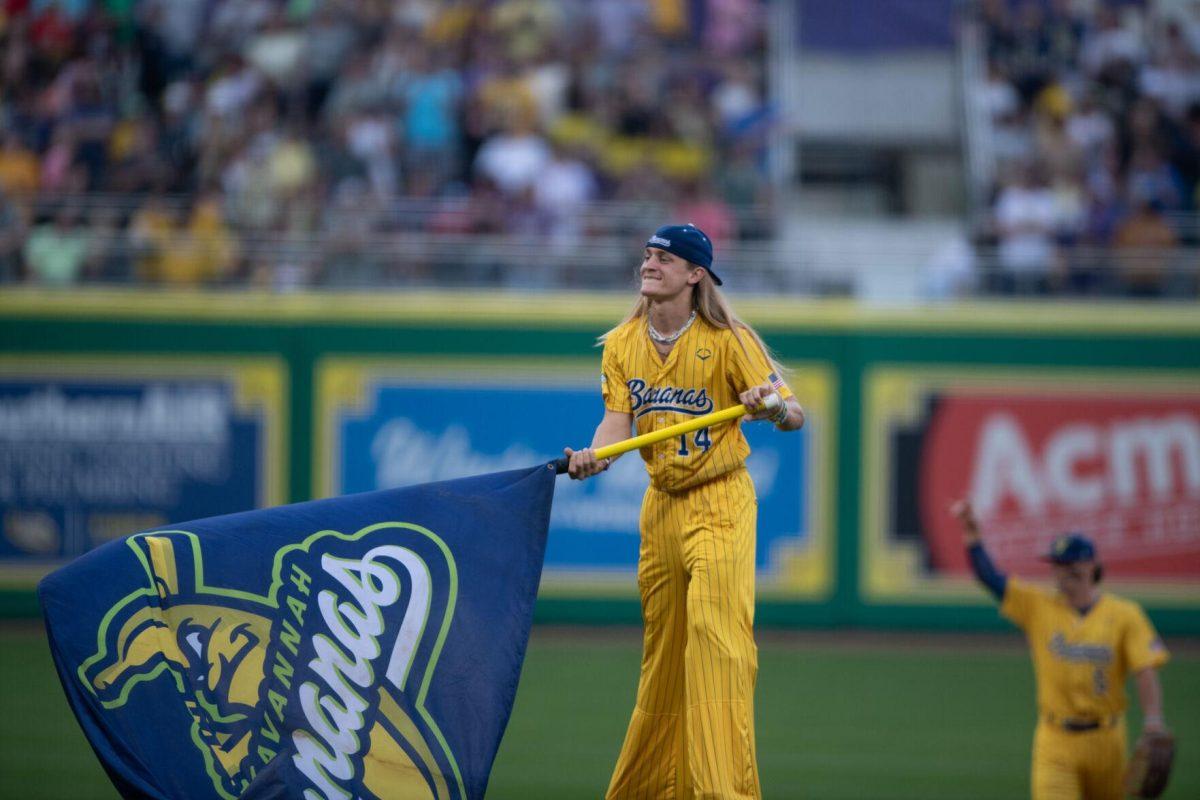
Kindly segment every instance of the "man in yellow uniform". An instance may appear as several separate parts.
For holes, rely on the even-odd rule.
[[[643,661],[635,708],[607,794],[608,798],[756,798],[761,796],[755,755],[753,701],[758,656],[753,636],[756,512],[755,490],[744,464],[750,449],[737,422],[699,430],[640,450],[651,480],[642,506],[638,578],[645,628]],[[589,449],[566,450],[571,478],[584,479],[606,469],[610,460],[597,461],[593,449],[628,438],[634,425],[639,435],[742,402],[753,410],[747,419],[770,419],[782,430],[800,429],[805,416],[756,332],[736,318],[718,290],[709,237],[692,225],[662,226],[647,242],[641,269],[641,295],[630,316],[604,336],[601,389],[606,409]],[[765,398],[775,392],[783,399],[775,412],[766,409]]]
[[[1039,719],[1035,733],[1032,760],[1032,796],[1034,800],[1120,800],[1124,795],[1123,780],[1126,767],[1125,684],[1129,675],[1134,675],[1146,731],[1165,731],[1158,669],[1168,661],[1168,654],[1143,610],[1134,602],[1097,589],[1103,573],[1092,541],[1078,534],[1058,536],[1045,558],[1052,564],[1057,592],[1047,591],[996,571],[984,548],[971,504],[960,501],[953,510],[962,526],[969,559],[976,576],[1001,601],[1000,612],[1025,631],[1034,663]]]

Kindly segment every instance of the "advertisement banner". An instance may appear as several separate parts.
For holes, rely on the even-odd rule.
[[[885,368],[870,372],[865,388],[867,403],[864,482],[863,571],[865,593],[870,599],[976,597],[958,523],[947,511],[955,499],[970,498],[979,519],[986,547],[1001,570],[1035,579],[1050,577],[1049,568],[1040,558],[1057,534],[1079,531],[1095,540],[1109,583],[1154,600],[1200,603],[1200,376],[1178,373],[996,371]]]
[[[176,521],[217,515],[285,502],[282,477],[285,458],[282,426],[285,370],[277,359],[216,359],[108,357],[55,357],[0,357],[0,583],[28,587],[53,566],[76,557],[109,540]]]
[[[422,360],[330,358],[318,363],[314,483],[318,496],[391,488],[529,466],[561,456],[563,447],[587,445],[604,411],[598,386],[599,353],[594,360],[505,359],[501,361],[455,360],[432,363]],[[831,372],[820,364],[794,364],[788,383],[809,412],[810,424],[797,434],[781,434],[767,423],[744,426],[753,452],[748,463],[759,498],[757,552],[760,595],[811,600],[827,596],[832,587],[831,500],[833,465],[829,440],[834,402]],[[634,595],[639,511],[648,479],[640,458],[631,453],[596,479],[580,482],[558,479],[542,589],[559,594]]]

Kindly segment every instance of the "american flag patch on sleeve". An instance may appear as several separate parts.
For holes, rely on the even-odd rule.
[[[777,390],[783,389],[786,385],[782,379],[774,372],[770,372],[768,376],[769,381],[772,387]]]

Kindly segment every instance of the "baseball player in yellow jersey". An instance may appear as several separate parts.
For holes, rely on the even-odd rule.
[[[641,449],[650,480],[641,511],[638,580],[645,626],[643,659],[635,709],[606,796],[610,798],[760,798],[755,752],[753,699],[758,657],[753,637],[756,513],[755,491],[744,464],[749,451],[738,420]],[[594,449],[629,437],[633,426],[639,435],[740,402],[755,410],[744,419],[771,419],[782,431],[801,428],[805,416],[758,335],[735,317],[716,287],[721,281],[712,268],[712,247],[707,235],[692,225],[662,227],[648,240],[640,272],[640,297],[629,317],[603,337],[601,387],[606,411],[589,449],[566,450],[571,478],[587,478],[609,467],[595,458]],[[775,392],[784,400],[776,413],[767,410],[764,399]]]
[[[1165,731],[1158,669],[1168,661],[1168,653],[1142,609],[1134,602],[1097,589],[1103,573],[1092,541],[1080,535],[1058,536],[1046,557],[1053,565],[1056,592],[1039,589],[1020,579],[1007,577],[995,569],[983,546],[977,522],[969,502],[959,502],[953,509],[963,528],[969,559],[976,575],[1001,602],[1000,612],[1025,631],[1034,663],[1039,719],[1035,733],[1032,758],[1032,796],[1034,800],[1120,800],[1124,795],[1123,780],[1126,766],[1125,683],[1130,674],[1135,678],[1146,731]]]

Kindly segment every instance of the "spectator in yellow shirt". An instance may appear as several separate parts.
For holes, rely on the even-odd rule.
[[[0,188],[10,195],[16,195],[36,192],[40,181],[40,166],[37,156],[23,144],[19,135],[10,130],[4,137],[3,144],[0,148]]]

